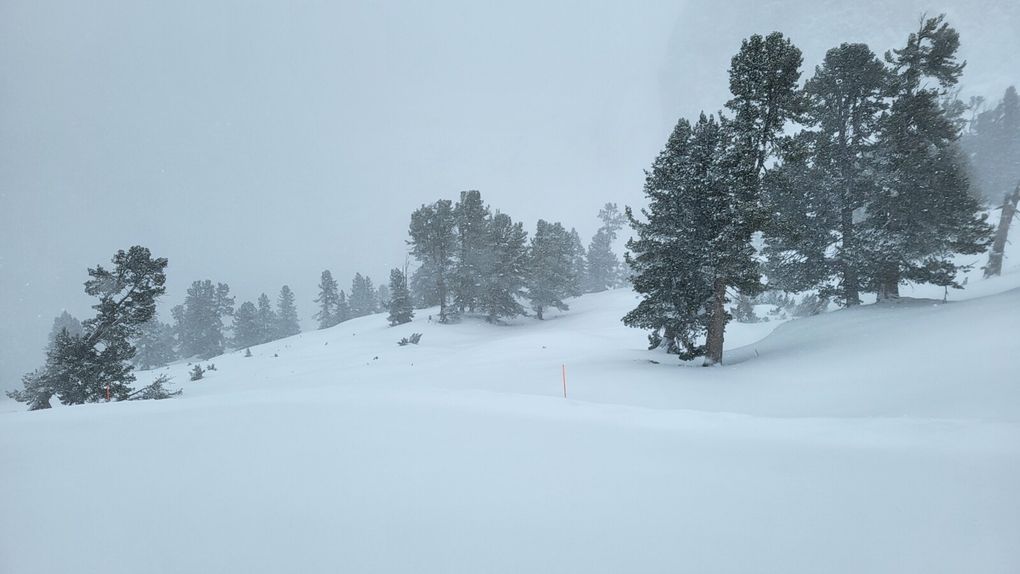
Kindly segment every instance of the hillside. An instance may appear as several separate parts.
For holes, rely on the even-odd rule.
[[[1016,572],[1020,566],[1020,494],[1020,396],[1015,358],[1020,348],[1020,274],[1015,264],[1003,278],[973,283],[943,305],[940,292],[918,289],[900,305],[870,306],[781,323],[734,324],[728,334],[730,366],[710,369],[679,365],[673,358],[645,350],[645,335],[619,323],[636,296],[625,289],[572,300],[571,309],[544,322],[523,318],[499,327],[470,318],[455,326],[431,323],[425,310],[411,324],[390,329],[381,314],[301,335],[213,359],[217,369],[198,382],[188,382],[186,363],[167,368],[185,394],[175,400],[88,405],[26,414],[5,402],[0,425],[5,488],[0,489],[0,572],[847,572]],[[396,340],[415,331],[424,334],[419,346],[398,347]],[[562,398],[561,365],[567,368],[569,399]]]

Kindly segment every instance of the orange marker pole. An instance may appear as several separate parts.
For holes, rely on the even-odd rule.
[[[565,364],[561,366],[562,372],[562,376],[563,390],[564,398],[567,398],[567,390],[566,375]]]

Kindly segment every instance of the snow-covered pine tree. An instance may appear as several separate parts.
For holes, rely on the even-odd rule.
[[[357,272],[352,281],[352,290],[348,301],[351,317],[354,318],[365,316],[376,312],[376,292],[371,279]]]
[[[488,255],[487,234],[486,226],[490,217],[490,209],[483,203],[479,190],[461,192],[459,201],[454,208],[456,252],[450,288],[454,304],[460,312],[474,312],[480,296],[482,268]]]
[[[350,307],[346,293],[344,290],[340,290],[338,295],[337,312],[337,323],[340,323],[349,320],[351,317]]]
[[[142,370],[146,370],[167,365],[176,359],[174,332],[173,326],[161,322],[154,318],[140,326],[138,335],[134,342],[136,352],[132,360],[133,365]]]
[[[918,31],[909,35],[906,47],[885,54],[892,71],[895,97],[879,133],[878,149],[881,165],[880,188],[874,195],[861,226],[861,244],[867,255],[868,288],[878,294],[878,301],[899,298],[899,284],[905,281],[957,287],[956,274],[965,267],[953,262],[953,253],[975,254],[986,250],[992,230],[979,212],[980,204],[970,195],[964,160],[958,145],[960,123],[951,108],[940,104],[961,76],[964,65],[955,59],[960,35],[939,16],[924,21]]]
[[[332,276],[330,270],[325,270],[321,273],[319,288],[319,296],[313,301],[319,304],[319,309],[314,317],[319,323],[319,328],[322,329],[331,327],[339,323],[338,311],[339,301],[338,285],[336,281]]]
[[[861,255],[857,246],[855,213],[863,209],[876,187],[874,157],[875,137],[882,113],[887,107],[884,99],[889,87],[889,77],[881,61],[863,44],[843,44],[830,50],[805,87],[806,105],[805,123],[812,128],[787,141],[783,149],[783,163],[765,175],[763,194],[770,221],[765,226],[770,285],[792,291],[821,288],[824,295],[834,295],[847,306],[859,304]],[[837,279],[837,289],[829,288],[832,278]]]
[[[452,314],[448,304],[448,286],[451,279],[456,243],[454,232],[456,221],[453,212],[452,203],[448,200],[440,200],[430,205],[424,205],[412,213],[409,229],[411,252],[434,279],[436,294],[440,308],[439,321],[443,323],[450,321]]]
[[[587,251],[587,292],[600,292],[618,285],[620,274],[620,262],[613,249],[613,244],[616,240],[618,231],[622,228],[625,219],[615,203],[606,203],[599,213],[599,219],[603,222],[601,226],[593,237]]]
[[[264,292],[259,297],[257,303],[257,320],[260,343],[266,343],[276,339],[277,318],[269,298]]]
[[[694,127],[685,119],[680,120],[646,177],[645,192],[650,205],[642,213],[646,221],[639,221],[628,207],[626,212],[637,237],[628,241],[626,259],[634,272],[633,286],[643,297],[638,306],[622,319],[627,326],[652,330],[649,340],[653,348],[660,346],[686,360],[704,356],[706,366],[721,362],[721,349],[710,350],[708,335],[714,324],[721,322],[723,327],[729,318],[724,306],[726,289],[731,286],[751,293],[759,279],[746,221],[749,205],[733,192],[735,167],[730,136],[715,118],[703,114]]]
[[[82,327],[81,322],[67,311],[63,310],[61,314],[54,319],[49,336],[48,340],[51,345],[55,341],[56,337],[61,331],[66,329],[70,335],[80,335],[82,331]]]
[[[573,246],[570,235],[560,222],[550,223],[543,220],[539,220],[529,248],[527,270],[527,295],[538,319],[543,319],[545,310],[550,307],[565,311],[570,307],[562,300],[570,296],[571,288],[575,280],[572,262]]]
[[[978,114],[971,124],[971,131],[961,141],[970,158],[973,187],[984,200],[995,205],[1002,201],[1003,197],[1009,194],[1020,180],[1020,99],[1014,86],[1010,86],[1006,91],[1001,101],[993,108]]]
[[[480,309],[486,316],[487,322],[494,323],[503,318],[511,318],[526,313],[519,300],[523,295],[528,260],[527,233],[520,222],[514,223],[509,216],[497,211],[488,223],[487,230],[489,250],[489,256],[482,269],[481,281],[482,287],[478,303]]]
[[[388,306],[389,313],[388,320],[390,325],[394,326],[407,323],[411,321],[413,317],[413,307],[406,274],[399,269],[395,268],[391,270],[389,285],[389,291],[391,295]]]
[[[240,349],[260,344],[263,342],[263,334],[259,319],[259,311],[255,304],[247,300],[241,304],[234,313],[232,330],[233,334],[232,344],[235,348]]]
[[[233,315],[234,298],[229,295],[229,286],[224,283],[214,284],[209,280],[193,281],[186,295],[183,310],[181,329],[181,357],[200,356],[203,360],[223,353],[227,338],[224,332],[223,318]]]
[[[411,274],[409,285],[412,295],[412,299],[416,308],[421,309],[440,305],[440,299],[435,272],[431,266],[427,264],[423,264]]]
[[[115,400],[124,400],[131,392],[130,383],[134,381],[130,361],[136,352],[129,340],[137,335],[139,326],[152,319],[155,313],[156,299],[165,292],[165,258],[153,258],[147,248],[135,245],[126,251],[118,251],[112,259],[114,266],[109,270],[99,266],[87,270],[90,278],[85,284],[85,293],[99,299],[94,306],[96,316],[83,322],[81,335],[72,335],[63,328],[48,349],[46,366],[23,379],[23,389],[7,393],[11,398],[29,404],[30,409],[48,408],[50,397],[56,394],[63,404],[78,404],[102,400],[108,395]]]
[[[585,249],[578,233],[575,228],[571,228],[570,233],[572,268],[572,273],[573,279],[570,290],[570,295],[576,297],[588,292],[588,264]]]
[[[277,339],[291,336],[300,333],[300,327],[298,313],[296,308],[294,292],[285,284],[281,289],[277,302],[276,320],[277,319],[275,332]]]

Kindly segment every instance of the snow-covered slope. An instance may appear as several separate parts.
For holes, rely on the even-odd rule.
[[[25,414],[6,402],[0,417],[0,572],[268,572],[1020,572],[1020,367],[1020,274],[1014,265],[1005,278],[978,281],[941,304],[941,293],[917,290],[913,302],[843,311],[782,323],[734,324],[728,333],[730,366],[709,369],[677,365],[675,359],[645,350],[645,335],[619,322],[636,298],[624,290],[578,298],[569,311],[542,322],[528,318],[497,327],[470,318],[457,325],[437,325],[421,311],[413,324],[390,329],[381,314],[298,336],[213,359],[217,369],[190,383],[185,363],[167,368],[185,394],[175,400],[92,405]],[[395,341],[415,331],[423,334],[421,345],[399,347]],[[569,399],[562,397],[561,366],[566,365]],[[140,384],[156,373],[139,373]]]

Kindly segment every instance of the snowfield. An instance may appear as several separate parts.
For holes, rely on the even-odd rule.
[[[185,393],[174,400],[89,405],[29,413],[13,402],[0,402],[0,573],[562,572],[833,573],[1016,573],[1020,566],[1020,271],[1014,264],[1002,278],[985,281],[973,272],[968,290],[951,292],[945,305],[940,290],[906,290],[903,304],[865,307],[781,323],[730,324],[726,367],[709,369],[679,365],[674,358],[646,350],[646,334],[623,326],[619,318],[636,303],[627,289],[582,297],[545,322],[523,318],[499,327],[471,317],[456,325],[437,325],[421,310],[412,324],[390,328],[381,314],[302,335],[205,361],[217,365],[202,381],[189,382],[184,362],[165,369]],[[423,334],[421,345],[399,347],[395,341],[416,331]],[[569,399],[562,398],[561,366],[566,365]],[[156,373],[141,372],[137,383],[148,383]]]

